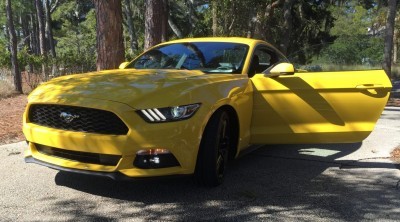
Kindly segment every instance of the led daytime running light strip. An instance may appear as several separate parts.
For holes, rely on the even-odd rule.
[[[165,121],[166,119],[166,118],[159,110],[155,108],[156,109],[152,109],[142,110],[141,111],[151,122],[158,121]]]

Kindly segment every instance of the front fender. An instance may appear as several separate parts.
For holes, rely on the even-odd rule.
[[[233,80],[227,81],[216,82],[200,86],[184,95],[187,97],[184,99],[180,98],[181,101],[188,101],[188,103],[202,103],[200,110],[195,114],[201,116],[199,119],[201,126],[198,137],[201,138],[208,122],[212,115],[219,109],[226,106],[230,107],[235,111],[238,118],[239,134],[238,152],[249,145],[250,137],[250,125],[252,116],[253,96],[253,88],[250,80],[246,77],[243,78],[237,78]]]

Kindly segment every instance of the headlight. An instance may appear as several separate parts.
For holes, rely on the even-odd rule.
[[[199,103],[195,104],[192,104],[172,107],[158,108],[146,109],[138,110],[137,113],[147,122],[152,123],[167,122],[184,120],[189,118],[193,116],[196,112],[199,109],[200,105]]]

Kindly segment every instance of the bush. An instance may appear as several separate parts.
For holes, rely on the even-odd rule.
[[[337,39],[334,43],[322,50],[321,55],[319,59],[321,62],[334,64],[339,65],[358,65],[373,66],[377,66],[381,65],[383,58],[383,40],[382,38],[367,36],[363,36],[342,36]]]

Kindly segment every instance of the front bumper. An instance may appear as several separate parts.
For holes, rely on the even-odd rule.
[[[34,158],[31,156],[29,156],[24,158],[25,162],[28,163],[33,163],[51,168],[56,170],[69,172],[87,175],[105,177],[110,178],[114,180],[132,180],[132,178],[128,177],[123,174],[119,172],[100,172],[84,170],[69,168],[63,167],[45,162]]]
[[[101,101],[101,103],[97,100],[83,98],[76,102],[72,101],[64,102],[65,105],[78,106],[101,109],[110,111],[119,116],[124,123],[128,126],[129,130],[128,135],[105,135],[90,133],[68,131],[41,126],[30,123],[25,112],[24,119],[23,131],[29,143],[28,152],[25,153],[26,161],[36,163],[60,170],[102,176],[120,180],[121,177],[135,177],[135,178],[193,174],[195,167],[202,129],[201,113],[198,112],[194,117],[188,120],[170,123],[154,124],[147,123],[136,114],[134,109],[124,104],[110,101]],[[136,154],[139,150],[154,149],[158,148],[167,149],[172,153],[179,163],[180,166],[152,169],[147,169],[139,168],[134,165]],[[82,152],[109,155],[117,155],[121,157],[117,164],[112,166],[68,159],[50,155],[38,151],[36,144],[61,149],[68,150],[72,152]],[[29,110],[29,103],[27,109]]]
[[[132,181],[148,179],[152,179],[155,177],[145,178],[141,178],[129,177],[119,172],[99,172],[95,171],[83,170],[69,168],[63,167],[56,165],[50,164],[46,162],[41,161],[30,156],[31,157],[25,157],[24,159],[25,163],[32,163],[44,166],[53,169],[61,171],[80,174],[85,175],[100,177],[107,178],[117,181]],[[180,175],[162,176],[161,178],[173,178],[189,176],[185,174],[182,175]],[[160,179],[160,177],[156,178]]]

